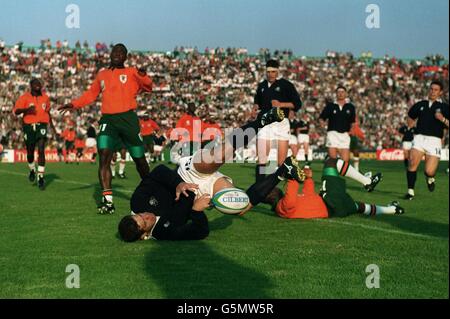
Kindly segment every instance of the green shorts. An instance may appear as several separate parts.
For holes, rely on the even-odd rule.
[[[351,136],[350,139],[351,137],[350,144],[350,150],[359,150],[360,148],[360,140],[355,136]]]
[[[75,149],[74,142],[72,141],[65,141],[65,149],[68,150],[73,150]]]
[[[322,187],[321,191],[322,197],[328,209],[329,217],[343,217],[358,213],[357,206],[355,202],[351,196],[346,192],[346,183],[344,179],[339,176],[336,169],[330,168],[325,168],[322,178]],[[332,172],[334,169],[335,173]]]
[[[113,151],[117,150],[120,144],[118,143],[123,143],[133,158],[142,158],[144,155],[144,147],[143,140],[140,134],[140,127],[138,117],[134,111],[128,111],[128,112],[116,114],[104,114],[99,122],[100,125],[100,129],[97,141],[98,143],[98,149],[109,149]]]
[[[143,142],[145,145],[149,145],[153,146],[154,144],[154,135],[153,134],[149,135],[143,136]]]
[[[46,140],[47,138],[47,124],[43,123],[38,123],[34,124],[25,124],[23,128],[24,132],[24,136],[26,146],[35,144],[38,140],[42,139]]]

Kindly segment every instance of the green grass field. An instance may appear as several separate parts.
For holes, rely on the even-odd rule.
[[[426,188],[422,172],[419,173],[415,201],[407,202],[400,200],[405,191],[405,175],[402,163],[362,161],[361,169],[384,172],[384,179],[373,193],[366,193],[361,186],[348,180],[348,191],[356,199],[372,203],[386,204],[397,199],[407,209],[404,216],[386,216],[373,218],[354,216],[343,219],[317,220],[286,220],[276,217],[266,205],[261,205],[242,217],[224,215],[215,210],[208,211],[211,233],[206,240],[193,242],[164,242],[150,241],[127,244],[117,238],[117,225],[121,217],[129,213],[129,197],[139,181],[133,164],[127,164],[128,180],[113,180],[115,193],[116,215],[102,216],[96,214],[96,200],[99,195],[96,166],[88,164],[79,165],[51,164],[47,166],[47,188],[43,193],[27,181],[27,164],[0,164],[0,298],[294,298],[448,298],[449,182],[445,173],[446,163],[442,163],[438,173],[436,191],[430,194]],[[221,171],[233,178],[237,186],[245,188],[252,183],[254,170],[253,165],[231,164],[225,166]],[[66,288],[66,267],[71,263],[80,267],[80,289]],[[366,288],[366,267],[370,264],[377,264],[380,270],[380,289]],[[320,180],[321,163],[314,163],[315,180]]]

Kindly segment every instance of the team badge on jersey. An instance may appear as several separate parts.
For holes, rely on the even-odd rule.
[[[149,200],[149,205],[152,206],[157,206],[158,204],[158,202],[156,198],[152,196]]]
[[[46,110],[46,103],[43,103],[41,106],[44,111]]]
[[[276,92],[280,92],[281,88],[280,90],[280,87],[276,87],[275,90]]]
[[[125,74],[121,74],[119,77],[120,80],[124,85],[127,81],[127,75]]]

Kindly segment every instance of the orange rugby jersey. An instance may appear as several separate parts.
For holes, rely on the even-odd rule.
[[[202,122],[199,117],[188,115],[190,114],[184,114],[179,120],[176,125],[176,129],[181,128],[182,128],[188,131],[178,131],[180,135],[181,133],[182,132],[190,134],[187,136],[179,136],[179,140],[189,141],[196,142],[201,142],[202,126]],[[195,133],[194,130],[194,125],[195,127]]]
[[[118,69],[105,69],[99,72],[91,86],[81,97],[72,101],[75,108],[82,108],[94,102],[100,93],[102,93],[102,101],[101,110],[102,114],[116,114],[125,112],[136,109],[137,105],[136,100],[136,95],[142,91],[147,92],[152,92],[152,79],[148,76],[143,76],[139,75],[137,69],[133,67]]]
[[[76,137],[76,132],[74,130],[66,129],[62,132],[61,136],[64,138],[65,141],[74,142]]]
[[[85,146],[85,141],[82,139],[77,139],[79,138],[75,139],[75,148],[84,148]]]
[[[50,100],[48,96],[44,93],[40,96],[32,96],[30,92],[28,92],[19,97],[19,98],[16,102],[13,112],[19,109],[25,109],[33,105],[35,106],[36,112],[35,114],[26,115],[24,114],[23,120],[25,124],[45,123],[48,124],[50,120],[49,112],[50,110]]]
[[[290,180],[287,182],[286,193],[282,199],[278,203],[276,207],[276,212],[280,217],[287,218],[299,218],[303,219],[320,218],[328,218],[328,210],[323,200],[314,190],[314,182],[311,178],[307,178],[304,182],[303,193],[298,195],[299,185],[298,181]]]
[[[159,127],[157,123],[151,119],[147,120],[140,119],[142,120],[138,121],[140,122],[140,132],[142,136],[147,136],[152,134],[155,130],[159,130]]]

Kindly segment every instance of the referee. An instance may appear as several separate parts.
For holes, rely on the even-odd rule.
[[[417,170],[422,158],[425,154],[425,167],[424,171],[426,179],[426,183],[429,191],[433,192],[435,188],[435,176],[441,155],[442,144],[442,140],[444,136],[444,130],[449,127],[449,105],[442,102],[441,97],[443,94],[443,84],[439,81],[433,81],[430,86],[428,100],[423,100],[413,105],[408,113],[408,126],[412,127],[416,126],[416,134],[413,141],[407,173],[407,177],[408,191],[404,199],[412,200],[415,196],[414,189],[417,176]]]
[[[268,112],[272,107],[281,108],[284,113],[284,119],[283,121],[270,124],[259,130],[257,140],[258,165],[256,167],[256,182],[264,177],[269,154],[271,149],[271,142],[277,142],[278,156],[277,155],[278,166],[282,165],[287,156],[288,152],[290,135],[290,129],[288,117],[291,109],[296,112],[301,108],[302,104],[300,97],[294,85],[286,79],[279,77],[279,61],[271,59],[266,64],[266,79],[259,84],[254,99],[254,110],[259,109],[260,114]]]
[[[346,162],[348,162],[350,158],[350,143],[351,141],[349,133],[356,120],[355,106],[347,100],[347,89],[343,86],[338,86],[336,90],[337,99],[338,100],[332,103],[328,103],[321,113],[319,119],[320,124],[323,128],[328,119],[327,138],[326,145],[328,149],[328,154],[330,158],[336,159],[338,155]]]

